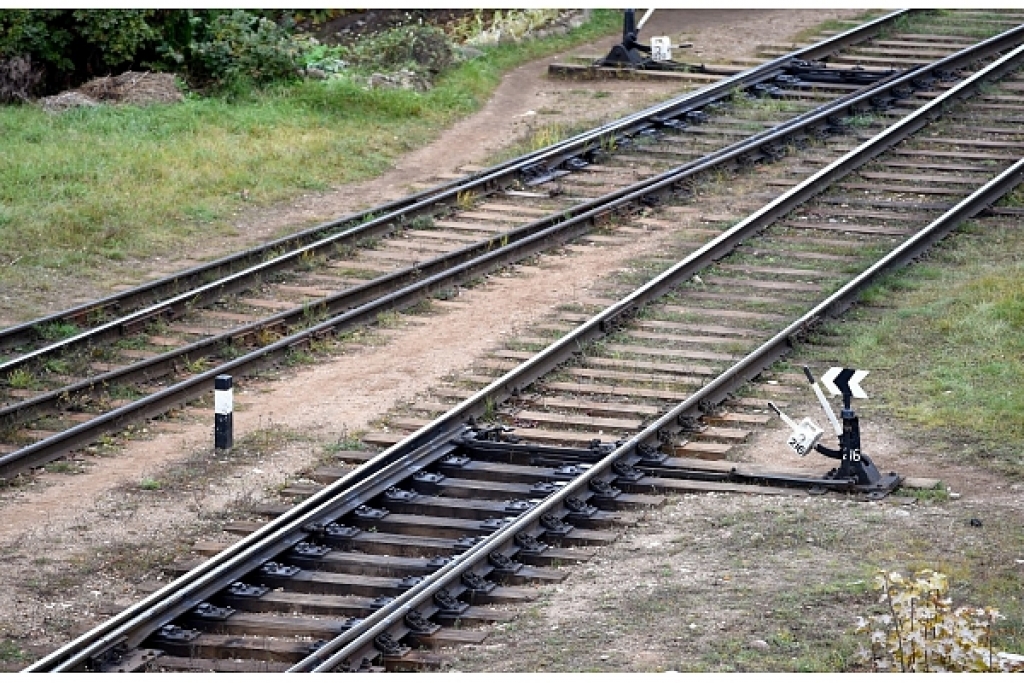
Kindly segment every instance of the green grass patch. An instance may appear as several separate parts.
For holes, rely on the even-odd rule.
[[[856,312],[851,323],[843,324],[842,355],[849,365],[875,371],[870,381],[895,416],[946,441],[957,457],[967,456],[1002,473],[1024,476],[1024,456],[1018,446],[1024,442],[1024,332],[1024,265],[1018,257],[1024,247],[1024,236],[1016,226],[1001,228],[989,223],[982,227],[970,226],[941,245],[928,261],[903,270],[872,289],[865,301],[880,307]]]
[[[0,663],[9,664],[31,661],[28,653],[23,650],[10,640],[5,639],[0,642]]]
[[[484,49],[484,55],[453,68],[428,93],[367,89],[354,80],[311,81],[253,91],[230,99],[189,97],[182,104],[168,105],[83,108],[52,116],[30,106],[0,107],[0,261],[14,264],[0,270],[0,286],[33,281],[31,274],[51,270],[96,274],[113,261],[136,259],[182,248],[198,237],[235,232],[226,219],[248,204],[262,205],[381,174],[398,155],[423,145],[453,121],[478,109],[498,84],[503,73],[515,66],[615,31],[619,18],[614,11],[595,11],[587,24],[567,35]]]

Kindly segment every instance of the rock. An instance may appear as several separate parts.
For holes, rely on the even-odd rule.
[[[318,80],[324,80],[328,78],[328,74],[321,69],[313,67],[305,69],[305,76],[308,78]]]
[[[759,639],[754,639],[749,642],[748,645],[749,648],[761,651],[766,651],[770,649],[769,644],[765,640]]]

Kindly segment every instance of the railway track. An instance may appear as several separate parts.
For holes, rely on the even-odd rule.
[[[480,365],[480,377],[465,377],[417,406],[422,417],[392,418],[396,433],[363,437],[388,449],[378,454],[346,454],[352,465],[320,470],[315,483],[292,491],[306,499],[295,506],[268,506],[269,522],[234,523],[228,530],[244,537],[230,546],[208,542],[197,549],[213,558],[180,568],[181,578],[34,665],[29,671],[123,670],[325,671],[421,668],[438,664],[426,647],[478,640],[482,633],[462,627],[508,619],[501,606],[531,599],[529,584],[560,580],[560,566],[587,560],[589,547],[613,541],[615,526],[629,522],[631,509],[657,503],[666,492],[721,489],[793,496],[795,484],[872,494],[874,485],[843,477],[782,473],[694,456],[721,456],[759,416],[732,394],[767,368],[818,321],[843,311],[877,276],[916,258],[957,225],[991,208],[1022,179],[1021,101],[1023,46],[976,65],[972,73],[861,144],[852,143],[841,157],[802,158],[809,168],[777,182],[782,194],[673,262],[637,289],[609,290],[609,299],[577,302],[579,307]],[[519,422],[512,439],[503,425]]]
[[[845,58],[845,51],[870,49],[870,38],[904,16],[895,14],[560,144],[452,184],[353,217],[349,217],[93,304],[0,332],[0,348],[10,349],[0,368],[0,478],[9,478],[59,457],[138,420],[154,417],[208,392],[216,374],[255,372],[328,337],[371,322],[394,310],[406,309],[474,278],[587,234],[589,242],[614,247],[628,232],[628,226],[611,235],[588,235],[612,216],[638,210],[722,170],[778,161],[821,138],[856,140],[918,104],[940,94],[979,65],[1021,41],[1019,27],[978,43],[946,36],[923,53],[930,62],[894,57],[900,68],[853,69],[842,60],[864,61],[860,52]],[[841,68],[807,65],[794,59],[827,57]],[[867,127],[854,124],[873,113]],[[659,227],[657,218],[641,229]]]

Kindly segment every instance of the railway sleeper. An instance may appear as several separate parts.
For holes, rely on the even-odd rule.
[[[521,513],[535,506],[539,499],[510,499],[501,501],[462,499],[422,495],[412,491],[392,487],[373,501],[392,512],[408,515],[428,515],[482,521]],[[635,522],[635,516],[616,512],[602,511],[585,503],[590,494],[584,493],[582,497],[576,497],[580,505],[586,508],[586,514],[570,511],[567,517],[568,521],[582,528],[598,529]]]
[[[323,557],[298,563],[310,571],[325,570],[364,576],[395,577],[418,576],[430,574],[447,561],[446,556],[411,558],[340,551],[332,551]],[[490,574],[504,584],[515,586],[562,582],[567,576],[559,569],[540,567],[515,562],[510,569],[501,571],[497,568]],[[183,575],[204,561],[200,558],[182,562],[172,566],[169,570],[176,575]],[[196,552],[211,556],[223,549],[227,544],[206,543],[195,546]]]

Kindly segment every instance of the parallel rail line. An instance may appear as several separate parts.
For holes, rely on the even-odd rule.
[[[785,495],[770,474],[753,468],[680,457],[737,389],[765,370],[820,321],[845,309],[881,274],[915,259],[959,224],[983,212],[1018,185],[1024,173],[1024,158],[1001,158],[984,165],[949,159],[947,151],[965,155],[1022,135],[1005,111],[979,108],[994,97],[1024,106],[1015,72],[1024,62],[1024,48],[1018,45],[871,138],[794,183],[785,192],[508,371],[493,364],[499,375],[437,416],[355,468],[322,473],[323,485],[264,525],[235,525],[246,536],[229,547],[213,544],[205,549],[215,557],[183,570],[180,579],[26,669],[36,671],[163,669],[167,670],[316,671],[414,668],[436,664],[436,658],[411,646],[472,641],[475,636],[457,625],[502,621],[506,614],[487,605],[531,599],[531,592],[514,584],[560,580],[561,573],[545,565],[586,560],[586,546],[611,542],[610,528],[628,518],[622,510],[656,503],[661,493],[704,487]],[[638,400],[630,407],[609,405],[611,414],[661,404],[641,425],[605,427],[624,436],[614,443],[587,443],[597,423],[576,412],[579,445],[566,436],[545,441],[528,428],[515,430],[523,442],[511,443],[503,429],[479,421],[497,405],[503,413],[527,396],[551,402],[529,416],[536,422],[587,394],[599,403],[604,380],[615,372],[634,375],[617,386]],[[888,184],[862,189],[862,180],[882,173]],[[919,165],[913,174],[896,170],[907,159]],[[751,329],[730,328],[728,320],[746,320]],[[657,362],[654,379],[643,376]]]
[[[215,281],[240,279],[243,272],[268,272],[267,260],[280,264],[283,251],[293,260],[326,244],[341,246],[380,237],[396,230],[396,221],[409,222],[422,211],[436,212],[440,206],[457,204],[461,195],[468,193],[483,195],[512,185],[525,175],[550,174],[568,161],[599,151],[608,139],[632,135],[656,122],[666,121],[720,100],[734,90],[750,87],[772,79],[794,60],[816,60],[868,39],[908,13],[903,9],[801,50],[795,51],[694,92],[685,94],[610,123],[470,175],[354,214],[344,216],[268,243],[102,299],[0,331],[0,350],[48,342],[41,332],[51,325],[69,324],[86,327],[91,319],[124,318],[129,311],[150,309],[165,299]]]
[[[437,254],[427,260],[415,253],[382,256],[399,267],[368,281],[354,281],[335,295],[310,286],[286,285],[276,290],[314,297],[306,303],[235,297],[236,304],[288,309],[266,317],[226,310],[202,301],[219,301],[253,277],[266,278],[268,266],[305,258],[336,239],[329,237],[210,284],[204,285],[60,342],[16,356],[0,364],[8,374],[8,403],[0,408],[0,477],[7,478],[55,459],[135,420],[154,417],[207,391],[218,373],[254,370],[319,337],[374,321],[380,313],[410,307],[430,295],[584,234],[612,216],[692,184],[699,175],[713,169],[782,158],[789,146],[806,144],[811,138],[845,132],[844,120],[869,111],[898,112],[897,103],[936,96],[953,82],[953,75],[1021,42],[1024,29],[1016,28],[909,72],[889,74],[874,86],[847,88],[804,83],[804,93],[817,96],[832,88],[831,100],[736,142],[711,142],[708,153],[685,152],[683,165],[677,165],[681,154],[664,143],[678,137],[673,131],[701,131],[700,126],[686,127],[684,120],[705,120],[707,115],[695,109],[736,91],[715,88],[649,110],[646,118],[629,117],[633,137],[616,138],[626,151],[640,150],[656,161],[645,179],[629,184],[629,177],[610,183],[606,178],[624,173],[607,163],[597,182],[608,192],[595,197],[592,187],[578,184],[571,201],[558,211],[492,203],[459,215],[493,216],[502,210],[528,217],[526,224],[489,231],[460,221],[438,220],[456,239],[455,248],[425,239],[431,231],[410,230],[420,254]],[[223,329],[165,322],[194,307],[203,308],[206,315],[235,322]],[[546,165],[536,187],[573,181],[574,176]],[[771,69],[731,82],[732,86],[771,79],[787,62],[781,61]],[[99,347],[99,337],[127,334],[122,340],[146,348]],[[51,387],[13,388],[15,377],[23,380],[56,377]],[[363,224],[394,230],[398,219],[394,212]],[[130,364],[114,366],[93,360],[104,355],[131,359]],[[840,45],[863,39],[867,32],[859,30],[840,35]],[[821,44],[795,54],[809,56],[838,48]],[[168,339],[166,330],[199,337],[192,342]],[[132,399],[115,400],[110,387],[118,387]],[[791,79],[783,82],[797,95],[802,84]],[[592,144],[594,137],[581,136],[581,143]],[[579,162],[577,168],[603,168]]]

